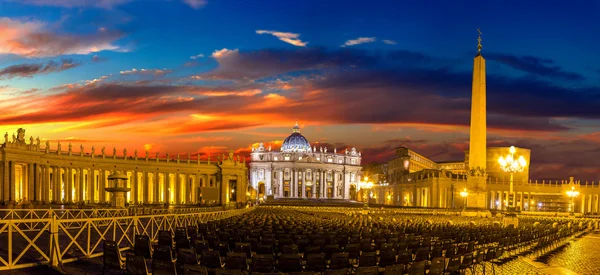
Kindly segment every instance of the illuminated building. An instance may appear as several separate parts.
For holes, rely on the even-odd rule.
[[[114,147],[110,156],[103,147],[98,154],[93,146],[91,151],[86,153],[81,145],[78,151],[74,151],[70,142],[67,148],[62,148],[60,142],[51,150],[49,141],[40,146],[40,140],[32,137],[26,142],[24,129],[19,129],[10,142],[6,132],[4,142],[0,148],[1,159],[0,174],[0,201],[7,203],[84,203],[89,204],[110,202],[109,193],[104,190],[108,185],[108,176],[117,170],[128,177],[127,184],[131,191],[127,193],[127,202],[135,204],[169,203],[174,204],[194,204],[202,202],[218,203],[245,202],[247,197],[235,195],[236,190],[243,194],[247,187],[247,169],[244,162],[230,152],[228,157],[220,156],[215,160],[200,160],[198,155],[192,157],[189,153],[184,159],[177,155],[160,158],[158,153],[150,158],[150,152],[146,151],[144,156],[138,156],[137,151],[131,157],[124,148],[122,155],[118,155]]]
[[[262,143],[256,148],[252,148],[250,167],[250,184],[253,190],[252,197],[258,200],[263,200],[270,196],[274,198],[297,198],[316,199],[320,198],[337,199],[350,199],[356,196],[356,185],[360,179],[359,176],[361,168],[361,153],[354,148],[339,154],[336,149],[328,152],[328,148],[311,146],[307,139],[300,133],[300,129],[297,122],[290,136],[285,139],[279,151],[272,151],[270,147],[266,148]]]
[[[514,157],[522,157],[525,167],[518,172],[508,173],[502,170],[498,158],[509,154],[510,147],[487,147],[486,140],[486,98],[485,61],[481,52],[481,41],[479,37],[478,50],[474,60],[472,87],[470,138],[469,150],[466,150],[464,160],[448,162],[436,162],[427,157],[405,147],[396,148],[395,157],[386,163],[387,179],[385,184],[374,184],[372,191],[377,199],[375,203],[402,206],[448,208],[506,209],[511,206],[528,211],[551,211],[566,212],[574,209],[580,213],[600,213],[600,184],[575,181],[571,176],[569,180],[533,181],[529,179],[530,149],[515,147]],[[578,197],[568,197],[566,192],[578,192]]]

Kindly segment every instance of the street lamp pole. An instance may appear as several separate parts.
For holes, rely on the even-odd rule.
[[[460,192],[460,196],[463,197],[463,211],[467,210],[466,209],[466,208],[468,193],[466,188],[464,188],[464,190]]]
[[[365,208],[368,208],[368,204],[369,204],[367,191],[371,189],[373,187],[373,183],[372,182],[368,180],[368,176],[363,179],[364,180],[359,182],[359,189],[358,191],[365,189],[363,192],[363,196],[365,203]]]
[[[579,191],[576,191],[574,186],[571,186],[571,189],[566,192],[568,197],[570,198],[571,209],[570,209],[571,214],[573,215],[575,211],[574,210],[575,205],[574,204],[574,198],[575,198],[579,195]]]
[[[511,207],[515,207],[515,197],[513,197],[513,177],[514,173],[523,171],[527,164],[527,162],[523,156],[520,156],[516,159],[514,155],[516,151],[515,146],[510,146],[510,154],[504,157],[502,156],[499,157],[498,162],[502,171],[510,173],[510,181],[509,194],[512,198],[511,202],[510,200]]]

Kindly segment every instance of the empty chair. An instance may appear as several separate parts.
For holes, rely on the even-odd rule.
[[[398,256],[397,263],[405,265],[410,263],[411,261],[412,263],[412,252],[409,250],[400,250]]]
[[[298,254],[299,252],[298,246],[294,244],[290,245],[284,245],[281,250],[281,253],[284,254]]]
[[[126,269],[129,274],[134,275],[147,275],[149,274],[145,259],[143,256],[132,254],[134,253],[129,253],[127,254],[126,255]]]
[[[273,254],[273,246],[270,244],[259,244],[257,250],[256,254]]]
[[[415,253],[415,260],[413,261],[417,262],[424,261],[429,259],[429,248],[427,247],[421,247],[417,249]]]
[[[425,260],[422,261],[414,262],[410,267],[408,271],[408,274],[411,275],[425,275],[425,270],[427,261]]]
[[[451,273],[457,272],[460,268],[461,262],[460,263],[461,256],[459,255],[453,255],[449,260],[448,264],[446,268],[446,272]]]
[[[230,252],[229,245],[229,243],[225,241],[217,241],[215,244],[215,250],[219,251],[221,257],[225,257],[228,255],[226,254]]]
[[[282,254],[279,256],[278,263],[278,271],[283,272],[289,273],[290,272],[298,272],[302,271],[302,264],[301,262],[302,260],[299,254]]]
[[[333,253],[331,257],[329,269],[337,270],[338,269],[347,269],[350,267],[349,258],[349,254],[347,253],[339,252],[337,253]]]
[[[102,273],[104,274],[106,268],[107,268],[119,271],[123,271],[125,267],[125,259],[121,255],[120,251],[116,242],[114,241],[104,240],[103,247],[104,252],[103,257],[103,269]]]
[[[203,240],[195,240],[194,242],[194,246],[196,254],[201,255],[203,251],[207,251],[210,250],[209,244],[207,241]]]
[[[225,264],[225,269],[236,270],[247,271],[248,269],[247,258],[245,254],[245,253],[228,252]]]
[[[382,250],[380,253],[379,267],[385,267],[393,265],[397,264],[396,263],[396,253],[393,249],[391,250]]]
[[[445,270],[445,258],[443,257],[437,257],[432,259],[430,268],[429,269],[428,275],[443,275]]]
[[[149,236],[145,235],[136,235],[135,237],[134,254],[149,259],[151,258],[152,254],[151,242]]]
[[[359,262],[358,266],[361,267],[369,267],[376,266],[377,264],[377,260],[376,253],[374,252],[365,252],[361,254],[359,258]]]
[[[246,243],[236,242],[234,250],[234,252],[241,253],[245,253],[247,258],[250,258],[252,255],[252,251],[250,243]]]
[[[153,259],[167,261],[173,261],[173,253],[170,246],[160,245],[156,247],[156,248],[153,255]]]
[[[208,275],[208,271],[206,267],[197,265],[184,265],[183,268],[183,275]]]
[[[473,255],[470,253],[468,253],[464,255],[460,264],[459,270],[464,270],[468,269],[472,266],[473,262]]]
[[[357,268],[356,274],[359,275],[378,275],[378,268],[373,266],[371,267],[361,267]]]
[[[183,271],[183,265],[197,265],[199,262],[197,256],[197,255],[193,249],[179,249],[177,255],[177,264],[180,268],[181,271]]]
[[[158,245],[161,246],[167,246],[172,248],[173,246],[173,241],[172,236],[170,231],[163,230],[159,230],[158,235]]]
[[[321,272],[325,269],[326,265],[326,261],[325,256],[322,252],[317,254],[309,254],[307,255],[306,268],[307,271]]]
[[[201,261],[202,265],[210,269],[213,269],[222,268],[223,266],[220,255],[218,251],[210,251],[206,250],[208,251],[202,251],[201,256]]]
[[[260,272],[265,273],[272,272],[274,269],[274,260],[273,255],[259,254],[255,254],[253,258],[252,259],[252,272]]]
[[[167,261],[155,259],[152,262],[152,274],[155,275],[177,275],[177,272],[175,267],[175,263],[171,261]]]
[[[393,275],[404,274],[405,270],[405,265],[401,264],[396,264],[398,265],[388,266],[386,267],[384,271],[384,275]]]
[[[215,270],[215,275],[241,275],[243,274],[241,270],[233,270],[221,269],[217,269],[219,270]]]

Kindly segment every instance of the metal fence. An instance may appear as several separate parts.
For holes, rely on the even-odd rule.
[[[118,243],[121,250],[131,249],[135,243],[135,235],[142,234],[148,235],[152,241],[156,241],[159,230],[167,230],[174,231],[176,227],[183,227],[215,220],[223,219],[248,212],[251,208],[235,210],[193,213],[128,216],[126,210],[67,210],[63,212],[56,210],[12,210],[3,212],[5,219],[0,220],[0,270],[18,269],[42,265],[48,265],[61,270],[63,264],[83,258],[91,258],[103,255],[102,246],[102,240],[112,240]]]

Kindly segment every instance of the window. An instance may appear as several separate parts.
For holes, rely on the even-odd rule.
[[[275,155],[274,160],[277,161],[278,159],[277,155],[276,157]]]
[[[299,156],[299,160],[302,160],[302,158],[303,157]]]
[[[259,179],[263,179],[264,177],[264,169],[261,169],[259,172]]]
[[[290,158],[289,156],[285,156],[284,158],[287,162],[288,160],[289,162]]]
[[[356,165],[356,159],[353,158],[351,161],[351,163],[352,165]]]
[[[333,159],[332,158],[328,158],[327,160],[329,163],[333,162]]]
[[[338,161],[339,164],[342,164],[343,162],[342,158],[341,160],[340,158]]]

